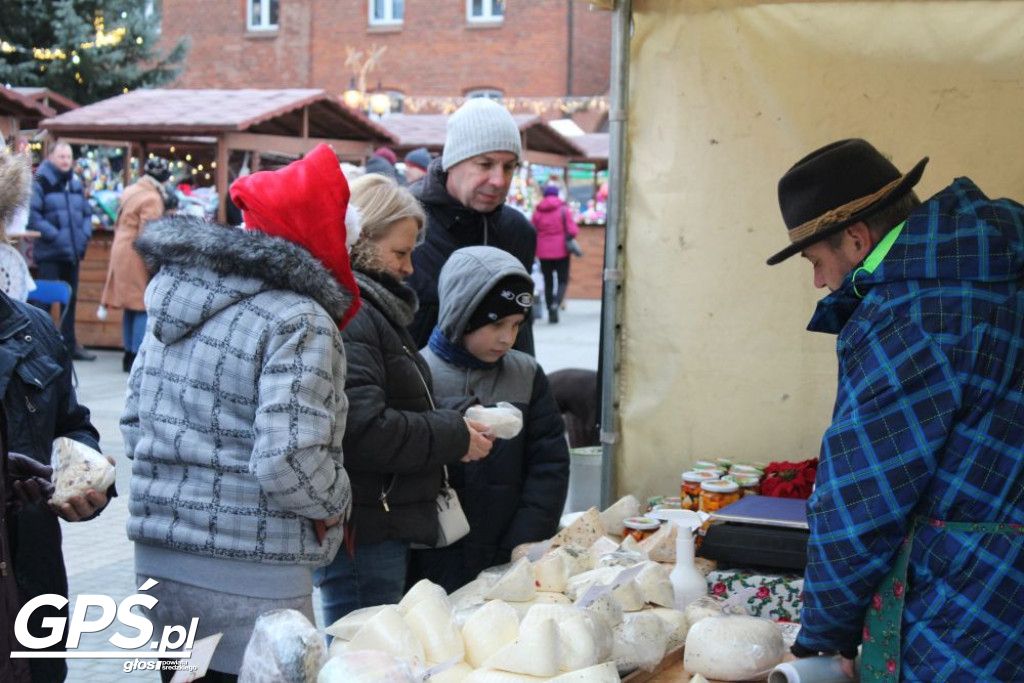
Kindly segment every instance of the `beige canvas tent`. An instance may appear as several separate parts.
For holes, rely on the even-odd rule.
[[[613,86],[610,163],[619,203],[610,210],[607,281],[621,286],[605,288],[604,360],[606,496],[629,492],[639,495],[670,494],[681,470],[696,459],[721,457],[761,461],[815,458],[836,391],[835,338],[804,331],[821,291],[813,289],[810,268],[797,257],[770,269],[764,260],[787,243],[776,201],[776,180],[795,160],[823,144],[846,137],[867,137],[904,171],[926,155],[932,159],[917,190],[924,199],[962,174],[971,177],[991,196],[1024,197],[1024,2],[830,2],[726,2],[707,0],[638,0],[615,3],[617,86]]]

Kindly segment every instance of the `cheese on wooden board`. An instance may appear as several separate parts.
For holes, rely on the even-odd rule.
[[[687,671],[723,681],[736,681],[759,680],[767,676],[773,668],[781,662],[786,653],[782,633],[772,621],[756,617],[736,615],[723,615],[701,619],[689,628],[684,647],[684,666]]]
[[[550,683],[619,683],[620,679],[618,672],[613,662],[607,662],[583,669],[562,674],[550,680]]]
[[[653,561],[675,564],[676,546],[676,541],[678,534],[678,526],[670,523],[661,526],[655,533],[643,540],[640,544],[640,549]]]
[[[666,627],[663,621],[649,610],[624,614],[622,623],[613,629],[613,650],[612,657],[620,672],[640,668],[650,671],[662,660],[667,649],[668,636]]]
[[[520,630],[518,637],[513,642],[506,645],[490,656],[483,664],[484,668],[493,669],[537,676],[553,676],[558,673],[559,661],[558,655],[559,643],[557,623],[550,619],[544,619],[537,622],[533,628]]]

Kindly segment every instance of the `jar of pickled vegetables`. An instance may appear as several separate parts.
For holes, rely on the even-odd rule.
[[[729,470],[729,474],[753,476],[757,476],[759,477],[763,475],[763,469],[755,465],[747,464],[734,464]]]
[[[681,509],[694,511],[698,510],[702,482],[718,479],[718,475],[714,472],[706,470],[692,470],[682,473],[681,477],[680,500],[680,505]]]
[[[761,481],[758,476],[737,474],[735,475],[728,475],[740,488],[741,497],[752,495],[760,495],[761,491]]]
[[[739,500],[741,496],[739,485],[733,481],[723,480],[702,481],[699,507],[700,511],[711,513],[715,512],[730,504]]]
[[[693,463],[692,470],[702,470],[721,469],[720,465],[716,462],[708,460],[698,460]]]
[[[655,519],[647,517],[630,517],[623,520],[623,523],[625,535],[631,536],[638,542],[642,541],[656,531],[660,526],[660,522]]]

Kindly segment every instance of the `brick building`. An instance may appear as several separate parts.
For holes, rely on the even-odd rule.
[[[349,87],[354,70],[346,65],[347,47],[368,53],[372,47],[386,47],[374,70],[367,75],[367,89],[381,89],[409,98],[404,111],[410,111],[417,98],[461,97],[483,91],[517,99],[605,96],[610,86],[611,13],[595,10],[580,0],[286,0],[162,0],[162,34],[171,44],[186,35],[192,43],[185,70],[174,85],[187,88],[286,87],[322,88],[339,94]]]

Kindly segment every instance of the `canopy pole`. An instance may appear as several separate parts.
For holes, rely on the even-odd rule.
[[[612,77],[609,114],[609,190],[605,240],[600,345],[601,425],[600,436],[602,447],[601,505],[603,509],[612,502],[614,494],[614,452],[618,437],[618,427],[616,423],[618,384],[618,354],[619,294],[622,288],[621,251],[621,236],[624,226],[627,117],[628,111],[628,81],[630,44],[631,0],[618,0],[613,13],[611,56],[611,69]]]

